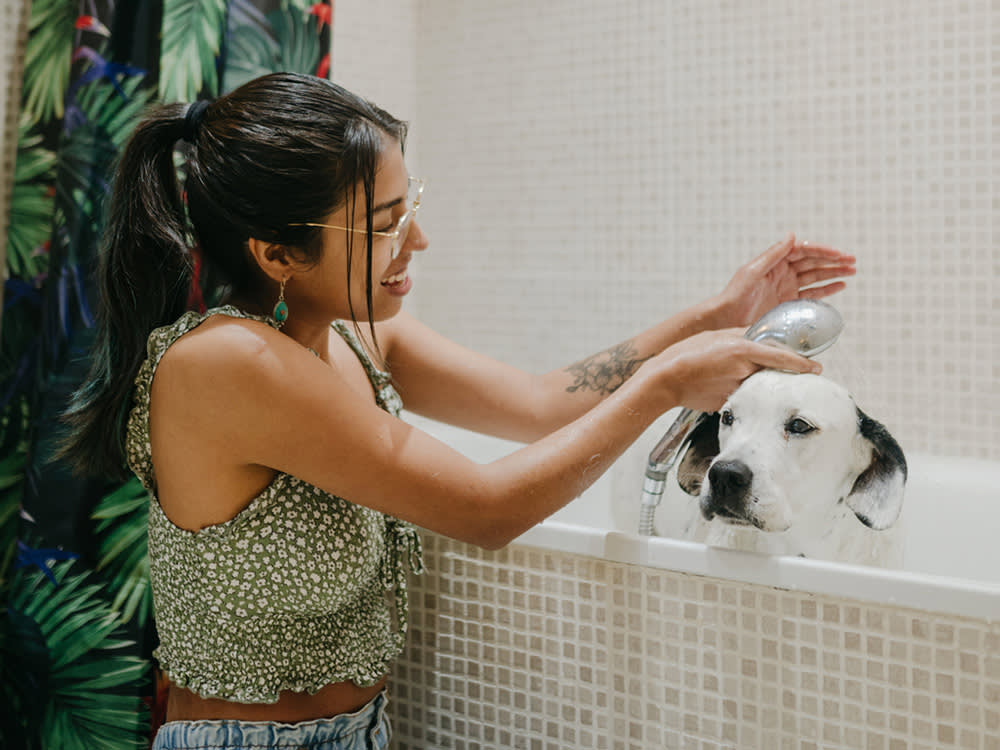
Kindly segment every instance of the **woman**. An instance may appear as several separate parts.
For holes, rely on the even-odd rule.
[[[855,259],[830,248],[797,244],[791,236],[739,270],[721,294],[587,361],[542,376],[528,375],[445,340],[400,310],[412,285],[406,266],[429,245],[416,217],[423,184],[409,176],[403,158],[405,124],[325,79],[278,73],[258,79],[215,102],[161,106],[136,128],[117,171],[100,274],[102,310],[93,372],[71,407],[72,438],[67,452],[82,470],[122,475],[126,462],[150,490],[150,564],[160,645],[155,654],[171,681],[167,720],[153,747],[383,747],[388,741],[384,688],[389,665],[403,646],[407,615],[406,572],[421,566],[415,525],[489,548],[500,547],[574,498],[600,475],[663,412],[678,405],[714,411],[745,377],[762,367],[814,373],[819,365],[787,352],[743,340],[742,329],[780,300],[834,293],[842,281],[805,291],[801,288],[853,273]],[[488,465],[478,465],[397,418],[401,398],[413,412],[529,445]],[[188,216],[207,271],[225,283],[228,304],[201,314],[184,312],[192,277]],[[189,142],[192,157],[182,200],[171,155],[178,139]],[[588,375],[599,361],[605,378]]]

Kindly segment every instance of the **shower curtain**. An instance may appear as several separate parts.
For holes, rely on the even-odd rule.
[[[110,170],[118,153],[147,104],[213,98],[261,74],[282,70],[328,75],[333,0],[33,0],[30,15],[7,248],[0,350],[0,747],[54,750],[144,748],[162,719],[165,689],[149,657],[157,639],[152,621],[146,548],[147,496],[136,480],[122,484],[74,477],[53,455],[60,433],[59,416],[87,370],[93,327],[94,273]],[[212,302],[212,290],[197,274],[188,298],[193,308]]]

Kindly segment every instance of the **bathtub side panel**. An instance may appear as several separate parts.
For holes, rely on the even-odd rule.
[[[1000,627],[997,623],[692,575],[517,545],[494,553],[427,534],[428,575],[413,580],[413,625],[407,649],[392,677],[397,747],[669,748],[800,747],[805,742],[824,747],[1000,748]]]

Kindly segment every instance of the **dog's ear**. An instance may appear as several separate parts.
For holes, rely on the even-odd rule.
[[[718,438],[719,413],[701,415],[689,435],[686,448],[682,445],[681,449],[684,453],[677,470],[677,480],[682,489],[688,494],[697,496],[712,460],[718,455],[720,448]]]
[[[901,511],[905,484],[907,477],[907,464],[902,450],[897,442],[883,425],[858,409],[858,427],[861,438],[871,444],[872,450],[871,464],[856,479],[846,502],[862,523],[875,530],[885,530],[895,523]]]

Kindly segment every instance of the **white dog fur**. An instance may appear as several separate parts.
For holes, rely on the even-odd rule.
[[[903,550],[897,522],[902,505],[907,469],[902,449],[883,426],[859,410],[845,388],[821,376],[762,371],[748,378],[732,395],[718,414],[706,416],[693,430],[677,472],[677,481],[687,493],[699,496],[697,506],[680,536],[713,545],[772,554],[782,554],[865,564],[899,566]]]

